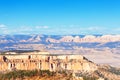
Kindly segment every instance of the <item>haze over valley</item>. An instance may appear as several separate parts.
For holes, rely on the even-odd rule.
[[[119,67],[120,63],[120,35],[1,35],[0,38],[0,50],[1,52],[10,51],[22,51],[20,50],[27,51],[32,51],[36,50],[41,51],[47,51],[51,53],[52,54],[79,54],[83,55],[89,59],[90,60],[96,63],[101,64],[110,64],[108,65]]]

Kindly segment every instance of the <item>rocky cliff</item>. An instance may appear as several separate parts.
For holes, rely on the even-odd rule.
[[[9,68],[9,69],[13,71],[5,70],[5,71],[0,73],[0,79],[3,80],[57,80],[55,79],[60,80],[120,80],[120,69],[118,68],[112,67],[108,65],[98,65],[90,61],[86,58],[80,55],[63,55],[55,56],[50,55],[48,56],[40,55],[42,56],[36,55],[32,55],[33,54],[29,55],[23,55],[23,58],[22,55],[16,59],[16,57],[14,57],[19,55],[2,55],[0,59],[1,66],[0,67],[1,68],[0,70]],[[41,59],[41,67],[43,67],[44,68],[39,68],[39,66],[35,64],[39,63],[39,59]],[[12,66],[7,65],[7,63],[10,64],[8,63],[12,64]],[[24,64],[20,66],[19,64]],[[17,65],[16,63],[17,60]],[[49,65],[48,67],[46,66]],[[5,62],[5,66],[4,64]],[[19,65],[19,69],[18,67]],[[14,66],[14,70],[13,68]],[[27,66],[28,65],[30,66]]]

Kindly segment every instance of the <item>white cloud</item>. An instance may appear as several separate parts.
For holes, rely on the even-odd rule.
[[[88,27],[88,30],[98,30],[102,28],[96,27]]]
[[[116,31],[120,31],[120,28],[115,28],[114,30]]]
[[[6,25],[2,24],[0,24],[0,29],[6,29],[8,27]]]
[[[17,29],[12,29],[11,32],[15,34],[28,34],[34,30],[33,28],[26,26],[23,26],[19,27],[15,28]]]
[[[17,30],[22,31],[32,31],[34,30],[30,27],[26,26],[22,26]]]
[[[46,29],[50,27],[46,26],[37,26],[34,28],[39,29]]]
[[[3,28],[7,26],[3,24],[0,24],[0,28]]]
[[[0,34],[11,34],[9,33],[16,34],[113,34],[117,33],[116,34],[120,33],[120,28],[116,27],[117,28],[112,28],[97,26],[93,26],[85,27],[78,25],[68,25],[70,26],[64,25],[58,26],[54,27],[56,26],[51,27],[47,26],[26,26],[16,27],[14,30],[13,28],[9,26],[10,27],[6,26],[8,25],[0,24]]]
[[[12,33],[19,34],[33,34],[31,33],[36,34],[41,32],[45,32],[48,28],[48,26],[34,26],[36,27],[32,26],[23,26],[19,27],[13,30],[11,30]]]
[[[92,26],[87,28],[89,29],[87,30],[105,30],[106,28],[105,27],[97,26]]]
[[[2,24],[0,24],[0,33],[3,34],[9,34],[10,32],[6,25]]]

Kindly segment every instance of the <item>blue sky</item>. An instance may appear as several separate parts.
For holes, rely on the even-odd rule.
[[[120,34],[120,0],[0,0],[0,34],[59,34],[63,35],[76,34]]]

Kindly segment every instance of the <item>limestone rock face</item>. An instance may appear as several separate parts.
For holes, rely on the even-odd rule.
[[[39,51],[39,54],[32,54],[32,52],[29,54],[15,54],[9,55],[11,54],[4,55],[0,55],[0,72],[4,71],[19,70],[35,70],[33,69],[42,70],[48,70],[56,72],[56,71],[60,72],[59,71],[63,72],[62,71],[70,72],[74,73],[74,74],[72,74],[74,78],[71,80],[84,80],[84,75],[88,77],[89,79],[89,76],[94,77],[92,76],[97,77],[98,80],[102,80],[106,79],[111,80],[120,80],[120,76],[118,72],[116,74],[116,71],[120,71],[119,69],[114,68],[110,66],[101,66],[94,63],[90,61],[86,58],[84,56],[78,55],[59,55],[61,54],[57,55],[49,54],[45,52],[41,52],[41,55]],[[80,74],[78,76],[74,75],[75,74],[77,74],[75,73]],[[80,76],[83,75],[82,77]],[[43,54],[44,53],[46,54]]]
[[[38,54],[24,54],[26,53],[19,55],[14,54],[10,55],[3,55],[5,56],[1,55],[0,58],[0,69],[1,71],[10,70],[16,69],[19,70],[31,70],[35,69],[48,70],[52,71],[65,70],[81,71],[85,71],[89,72],[97,70],[97,65],[92,62],[87,60],[86,58],[80,55],[52,55],[40,54],[42,55]]]

